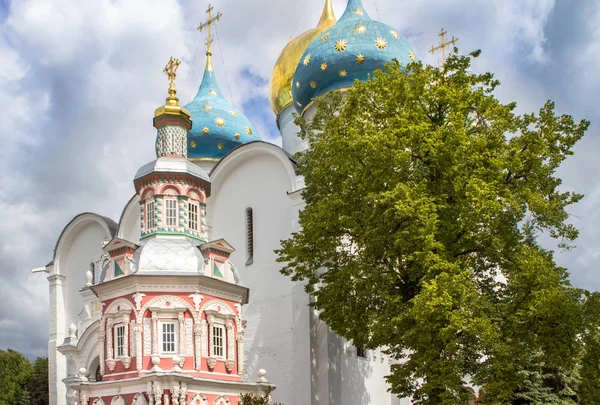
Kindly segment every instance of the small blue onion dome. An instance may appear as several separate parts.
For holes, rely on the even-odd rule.
[[[371,19],[363,7],[361,0],[349,0],[346,10],[337,23],[322,33],[310,43],[300,59],[293,78],[292,89],[293,101],[298,112],[304,112],[314,99],[333,90],[345,89],[351,87],[355,79],[366,81],[373,71],[384,68],[386,62],[391,62],[395,57],[403,66],[415,59],[415,52],[407,39],[390,26]]]
[[[185,108],[191,113],[192,127],[188,132],[187,140],[188,152],[188,159],[192,161],[217,161],[237,146],[260,139],[256,129],[244,114],[234,107],[224,98],[216,80],[211,61],[211,54],[207,52],[207,63],[201,84],[195,97]]]

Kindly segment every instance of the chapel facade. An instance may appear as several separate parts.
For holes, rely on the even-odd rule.
[[[209,6],[207,22],[200,27],[208,33],[204,77],[192,102],[180,107],[174,83],[177,61],[172,60],[165,70],[170,79],[169,98],[154,113],[156,159],[139,169],[133,180],[134,192],[117,222],[93,213],[78,214],[64,229],[56,244],[53,260],[46,267],[50,288],[50,322],[49,345],[51,404],[107,405],[136,404],[212,405],[237,404],[240,392],[262,393],[272,383],[278,387],[272,394],[273,400],[287,405],[348,404],[406,405],[411,401],[390,395],[385,378],[392,362],[382,350],[365,350],[334,334],[309,306],[310,298],[302,285],[280,274],[275,252],[281,241],[300,229],[298,214],[303,208],[303,178],[297,174],[293,155],[308,148],[292,118],[295,112],[310,120],[314,114],[318,97],[332,91],[343,91],[395,58],[404,65],[416,57],[407,39],[391,27],[371,19],[361,0],[348,0],[340,20],[335,17],[332,0],[326,0],[317,26],[288,42],[274,68],[270,84],[270,100],[284,147],[261,141],[258,132],[241,110],[233,107],[221,93],[211,61],[212,25],[222,17]]]

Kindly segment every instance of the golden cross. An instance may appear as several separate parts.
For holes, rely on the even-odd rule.
[[[442,58],[442,65],[444,65],[445,61],[445,48],[450,45],[455,45],[458,40],[458,39],[453,36],[452,39],[446,42],[445,39],[445,35],[448,33],[442,28],[441,33],[437,35],[441,37],[441,44],[436,47],[432,46],[429,52],[433,55],[436,51],[441,50]]]
[[[168,77],[171,83],[173,83],[176,77],[176,73],[181,61],[175,58],[171,57],[169,61],[163,70],[163,71]]]
[[[211,54],[211,45],[214,40],[211,30],[211,26],[222,17],[222,13],[218,12],[216,16],[212,17],[212,11],[215,9],[209,4],[207,11],[208,17],[207,21],[204,22],[199,25],[198,29],[201,33],[204,28],[207,28],[207,37],[205,41],[207,48],[207,54]]]

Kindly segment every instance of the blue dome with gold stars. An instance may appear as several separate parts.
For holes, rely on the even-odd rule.
[[[201,84],[195,97],[185,108],[191,113],[192,127],[187,136],[188,150],[188,159],[192,161],[217,161],[237,146],[261,139],[255,128],[244,114],[233,106],[224,98],[216,80],[211,61],[211,55],[207,54],[207,64]]]
[[[385,24],[372,20],[364,9],[361,0],[349,0],[346,10],[337,23],[325,31],[311,42],[300,59],[293,78],[292,89],[293,101],[298,112],[304,112],[314,99],[333,90],[345,89],[351,87],[355,79],[366,81],[371,73],[379,68],[383,68],[386,62],[391,62],[395,57],[403,66],[415,59],[414,50],[406,38],[400,34],[393,28]]]

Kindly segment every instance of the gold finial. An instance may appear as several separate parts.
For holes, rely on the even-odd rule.
[[[211,47],[214,40],[212,33],[211,26],[218,21],[219,21],[222,16],[222,13],[218,12],[216,16],[212,17],[212,12],[214,9],[210,3],[206,12],[208,16],[207,20],[199,25],[198,29],[201,33],[204,28],[207,28],[207,36],[205,42],[206,47],[207,45],[206,57],[207,55],[207,61],[206,70],[213,71],[211,56],[212,56]]]
[[[439,43],[441,44],[436,47],[432,46],[429,52],[433,55],[436,51],[441,50],[442,60],[442,65],[446,64],[445,63],[445,49],[446,47],[451,45],[455,45],[458,40],[458,39],[453,36],[451,40],[447,41],[445,41],[445,35],[448,33],[442,28],[441,33],[437,35],[441,37],[441,42]]]
[[[326,0],[323,11],[317,26],[318,29],[325,29],[329,27],[334,24],[335,24],[336,20],[332,4],[332,0]]]
[[[155,112],[155,117],[166,113],[169,114],[180,114],[189,118],[190,115],[188,111],[181,107],[180,107],[178,98],[176,96],[177,90],[176,92],[175,81],[178,68],[181,63],[181,61],[175,58],[171,57],[163,70],[163,71],[167,76],[169,80],[169,97],[167,97],[165,106],[158,108]]]

